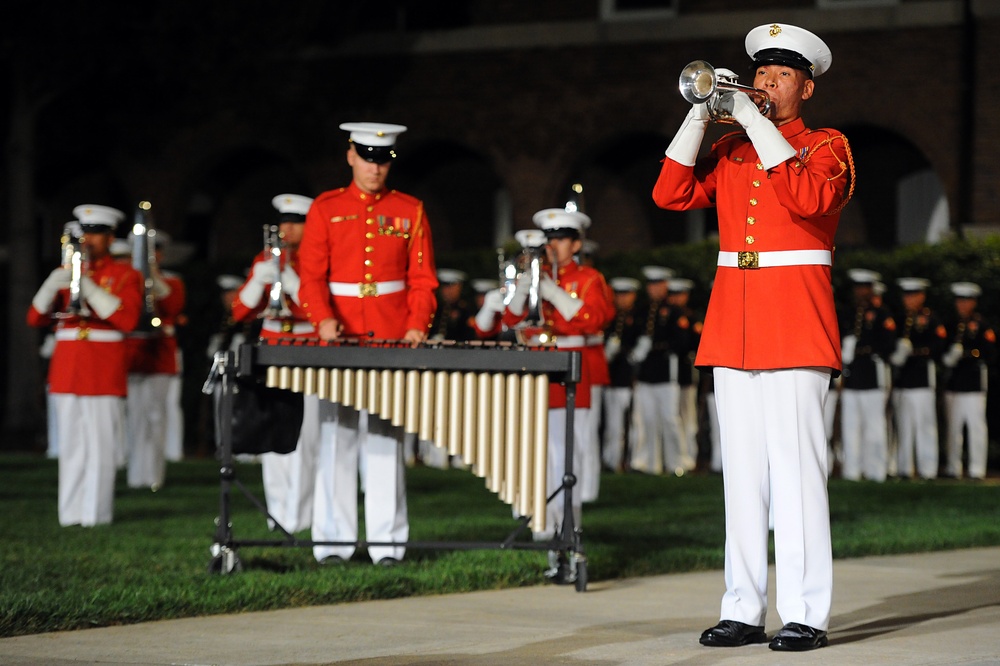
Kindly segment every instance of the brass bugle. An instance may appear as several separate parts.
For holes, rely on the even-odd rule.
[[[691,104],[705,103],[710,117],[715,122],[730,124],[737,122],[733,116],[733,96],[738,92],[745,92],[758,108],[761,114],[767,116],[771,108],[771,100],[766,91],[736,83],[736,74],[722,74],[705,60],[694,60],[683,68],[680,75],[678,87],[683,98]]]

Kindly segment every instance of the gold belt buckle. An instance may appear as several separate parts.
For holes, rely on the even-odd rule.
[[[290,320],[281,320],[281,333],[288,333],[292,332],[293,328],[293,322]]]
[[[759,268],[759,251],[740,251],[738,254],[738,259],[737,264],[739,269],[755,269]]]
[[[90,329],[82,327],[77,330],[77,340],[88,340],[89,336]]]
[[[363,298],[368,297],[378,296],[377,283],[359,283],[359,297]]]

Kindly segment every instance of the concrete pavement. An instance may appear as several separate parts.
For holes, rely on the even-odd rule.
[[[523,664],[563,664],[597,666],[617,664],[754,665],[946,665],[984,666],[1000,664],[1000,547],[935,553],[836,561],[834,605],[829,647],[804,654],[775,653],[763,645],[731,649],[705,648],[697,644],[700,632],[717,621],[723,581],[719,571],[591,583],[584,594],[569,587],[548,586],[187,619],[0,639],[0,664],[27,665],[129,664],[134,665],[198,664],[226,665],[385,664],[470,664],[475,666]],[[781,626],[772,602],[766,629],[771,634]]]

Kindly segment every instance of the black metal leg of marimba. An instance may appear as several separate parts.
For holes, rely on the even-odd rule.
[[[212,558],[208,568],[210,573],[228,574],[242,569],[238,556],[232,545],[232,530],[230,504],[231,488],[235,478],[235,469],[232,452],[233,393],[235,389],[236,370],[235,353],[230,351],[217,354],[213,370],[218,375],[213,389],[218,391],[218,400],[216,406],[217,418],[216,423],[219,435],[220,492],[219,501],[219,514],[216,519],[215,540],[211,548]]]

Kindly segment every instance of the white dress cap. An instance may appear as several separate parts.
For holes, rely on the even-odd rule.
[[[350,141],[367,146],[378,146],[385,147],[395,145],[397,136],[407,130],[406,126],[394,124],[367,122],[348,122],[340,124],[339,129],[350,132]]]
[[[885,283],[881,281],[875,281],[872,285],[873,289],[873,293],[877,295],[884,295],[887,289]]]
[[[591,218],[582,212],[576,211],[569,211],[563,208],[552,208],[539,211],[533,215],[533,223],[545,232],[551,233],[563,230],[573,230],[580,234],[591,225]]]
[[[957,297],[962,298],[978,298],[981,294],[981,289],[978,284],[971,282],[964,281],[952,283],[951,288],[952,293]]]
[[[125,217],[125,213],[118,209],[102,205],[84,204],[76,207],[72,210],[74,215],[83,227],[92,226],[107,226],[113,231],[117,226]]]
[[[223,275],[219,275],[216,279],[216,283],[219,288],[225,291],[228,291],[240,288],[244,281],[241,277],[229,274],[225,274]]]
[[[515,240],[524,248],[528,249],[541,247],[545,245],[547,241],[544,232],[538,229],[523,229],[515,232]]]
[[[905,292],[910,292],[925,291],[930,286],[930,282],[924,278],[914,277],[906,277],[897,279],[897,283],[901,290]]]
[[[280,213],[288,213],[300,215],[306,215],[313,201],[312,198],[296,194],[279,194],[272,199],[272,206]]]
[[[781,64],[805,69],[810,72],[814,78],[826,72],[832,63],[832,54],[830,49],[818,36],[807,30],[793,25],[774,23],[759,26],[751,30],[747,35],[745,41],[746,53],[757,62]],[[799,56],[804,60],[796,61],[795,55]]]
[[[615,277],[610,280],[609,284],[614,292],[637,292],[641,285],[639,281],[633,278],[627,277]]]
[[[647,266],[643,266],[641,270],[643,275],[647,281],[665,281],[670,279],[674,274],[673,270],[665,267],[649,265]]]
[[[132,244],[127,240],[123,238],[115,238],[111,243],[109,247],[109,254],[114,257],[121,258],[130,256],[132,253]]]
[[[878,273],[874,271],[866,269],[855,268],[848,271],[848,275],[851,281],[858,284],[870,284],[881,280],[882,276]]]
[[[471,281],[471,286],[474,292],[481,294],[484,294],[489,291],[499,288],[499,284],[496,280],[484,279],[476,279]]]
[[[437,276],[439,283],[444,284],[462,283],[466,281],[467,275],[463,271],[447,268],[439,268],[437,271]]]
[[[694,284],[692,280],[684,278],[670,278],[668,282],[668,290],[672,292],[688,292],[693,288]]]

